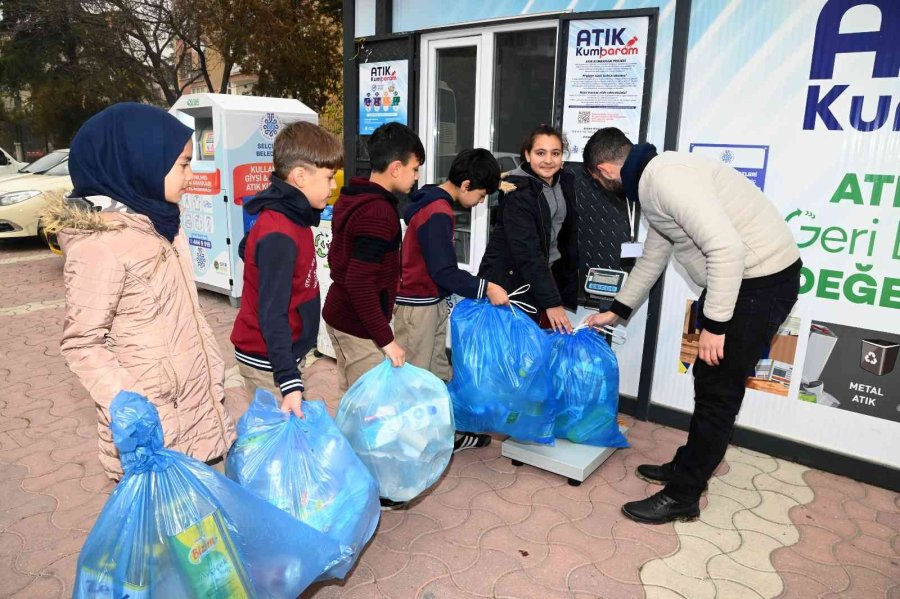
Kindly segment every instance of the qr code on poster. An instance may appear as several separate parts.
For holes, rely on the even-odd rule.
[[[588,124],[590,121],[590,111],[578,111],[577,116],[577,124]]]

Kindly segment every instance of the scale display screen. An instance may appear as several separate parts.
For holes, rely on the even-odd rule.
[[[600,268],[591,268],[588,273],[585,284],[585,291],[589,294],[597,296],[615,296],[621,289],[627,276],[626,272],[617,270]]]

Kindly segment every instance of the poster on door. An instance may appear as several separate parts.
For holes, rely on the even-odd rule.
[[[381,125],[391,122],[398,122],[404,125],[408,124],[408,60],[397,60],[359,64],[359,135],[370,135]]]
[[[606,127],[618,127],[632,140],[637,141],[639,137],[643,100],[649,25],[649,16],[606,19],[574,20],[570,22],[567,48],[562,128],[570,147],[569,161],[581,162],[583,149],[587,141],[596,130]]]

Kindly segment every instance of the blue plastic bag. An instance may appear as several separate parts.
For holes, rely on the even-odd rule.
[[[432,373],[408,364],[395,369],[388,359],[358,379],[343,397],[336,419],[338,426],[378,483],[381,496],[394,501],[409,501],[434,484],[440,477],[448,465],[453,450],[454,436],[454,420],[446,385]]]
[[[303,401],[304,419],[281,412],[273,394],[263,389],[257,389],[255,399],[238,423],[238,439],[229,452],[226,464],[226,474],[246,489],[337,541],[351,559],[340,563],[327,574],[341,579],[349,572],[356,558],[374,533],[380,516],[378,486],[366,467],[358,458],[321,401]]]
[[[156,408],[141,395],[122,391],[111,404],[111,427],[125,474],[103,508],[80,553],[73,596],[77,599],[162,598],[232,599],[239,598],[296,598],[307,586],[344,557],[337,542],[255,496],[201,462],[163,447],[163,433]]]
[[[556,419],[555,436],[573,442],[605,447],[628,447],[627,441],[620,431],[617,423],[619,386],[619,372],[616,356],[604,337],[590,329],[582,329],[570,334],[550,334],[553,349],[550,366],[554,392],[562,408]]]
[[[551,349],[548,336],[527,316],[517,308],[505,306],[493,306],[485,300],[463,300],[454,309],[451,320],[454,375],[449,386],[458,431],[481,433],[502,433],[519,440],[553,445],[553,427],[560,404],[552,392],[548,370]]]

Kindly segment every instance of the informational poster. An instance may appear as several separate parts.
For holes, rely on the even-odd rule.
[[[606,19],[576,20],[570,21],[566,60],[563,117],[563,131],[569,143],[571,153],[567,160],[581,162],[584,145],[596,130],[606,127],[618,127],[635,143],[639,138],[646,66],[649,20],[648,16]]]
[[[359,135],[370,135],[380,126],[386,123],[393,122],[408,124],[408,60],[396,60],[394,61],[366,63],[359,65]]]

